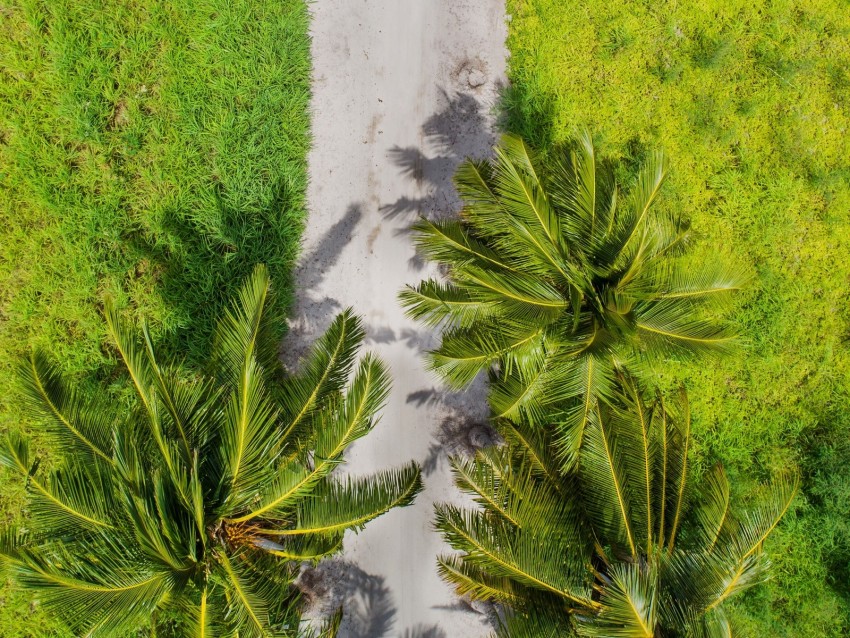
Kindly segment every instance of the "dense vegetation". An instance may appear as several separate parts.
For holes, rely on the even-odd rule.
[[[84,384],[114,380],[115,352],[106,345],[101,302],[107,292],[131,312],[150,318],[153,337],[166,351],[200,360],[223,302],[257,262],[267,263],[280,294],[278,303],[283,309],[291,296],[288,278],[302,224],[308,116],[309,67],[306,8],[301,0],[266,3],[212,0],[163,2],[147,1],[13,0],[0,9],[0,354],[0,431],[22,423],[12,377],[16,360],[35,345],[48,350],[64,372],[84,379]],[[0,633],[9,637],[51,635],[36,608],[6,585],[0,610]],[[21,482],[4,473],[0,501],[3,511],[14,517],[22,506]],[[48,452],[44,439],[33,441],[40,452]]]
[[[645,401],[642,390],[632,378],[621,374],[608,400],[595,404],[596,417],[588,424],[578,455],[577,470],[564,472],[558,460],[559,446],[549,431],[523,421],[497,420],[496,425],[507,444],[479,451],[474,460],[454,459],[451,463],[457,485],[479,504],[478,510],[438,504],[437,526],[452,546],[463,554],[440,557],[440,573],[462,593],[507,605],[514,612],[499,634],[505,638],[540,638],[547,636],[649,637],[719,637],[739,634],[724,610],[734,597],[766,580],[769,563],[762,546],[793,501],[797,481],[787,476],[772,483],[758,503],[731,503],[729,482],[720,464],[699,485],[692,479],[690,462],[691,426],[687,395],[683,390],[676,399]]]
[[[846,634],[850,613],[847,585],[850,562],[850,364],[847,291],[850,286],[850,140],[850,14],[839,0],[740,3],[712,0],[696,3],[616,3],[509,0],[512,87],[506,97],[507,127],[545,149],[569,139],[577,127],[590,127],[601,155],[624,160],[626,175],[651,149],[664,148],[674,166],[658,205],[670,211],[687,211],[701,236],[692,259],[711,264],[720,253],[754,275],[733,317],[746,341],[744,352],[709,366],[675,365],[662,372],[661,382],[684,379],[693,399],[696,462],[703,468],[716,458],[724,462],[735,492],[746,497],[754,483],[776,470],[798,467],[804,472],[801,495],[765,548],[774,563],[772,581],[748,594],[730,612],[751,635],[822,637]]]
[[[293,584],[304,561],[316,560],[340,550],[345,530],[358,529],[394,507],[409,505],[422,486],[417,465],[354,479],[333,477],[349,444],[369,433],[390,388],[389,374],[382,362],[370,356],[355,361],[365,335],[360,320],[349,311],[340,314],[313,347],[300,374],[287,378],[280,361],[274,298],[265,267],[257,267],[232,304],[218,321],[207,365],[192,375],[157,355],[145,327],[138,336],[107,303],[108,332],[119,353],[137,396],[129,406],[115,406],[106,395],[79,393],[41,352],[32,354],[22,374],[27,404],[63,454],[60,469],[42,476],[27,440],[14,431],[3,444],[0,463],[29,478],[31,519],[4,535],[1,551],[14,568],[19,584],[36,590],[44,604],[79,636],[125,636],[148,624],[156,636],[175,617],[179,636],[302,636],[298,589]]]

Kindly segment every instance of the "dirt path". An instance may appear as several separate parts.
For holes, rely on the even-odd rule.
[[[352,473],[364,473],[416,459],[424,466],[426,487],[414,506],[387,514],[358,535],[346,535],[343,559],[325,568],[318,586],[348,600],[343,635],[352,638],[403,636],[407,638],[474,638],[488,633],[487,616],[458,600],[436,574],[435,556],[446,548],[430,527],[433,502],[455,499],[445,454],[486,441],[481,392],[458,396],[439,391],[439,382],[423,369],[421,352],[434,345],[434,335],[405,318],[395,298],[400,288],[434,272],[415,256],[407,229],[420,214],[432,217],[453,214],[458,209],[449,178],[462,157],[485,155],[493,143],[491,110],[504,77],[505,11],[501,0],[317,0],[313,6],[313,150],[310,156],[309,214],[303,258],[296,274],[299,292],[288,346],[296,351],[326,328],[335,313],[351,304],[368,325],[369,347],[390,365],[394,380],[392,395],[375,432],[352,448],[348,468]]]

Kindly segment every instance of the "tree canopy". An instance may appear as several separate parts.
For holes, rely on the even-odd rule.
[[[727,600],[764,580],[769,561],[762,551],[763,543],[789,508],[797,488],[796,477],[780,476],[754,502],[732,504],[729,481],[719,465],[698,482],[691,477],[688,454],[691,442],[690,417],[685,391],[671,405],[660,396],[647,403],[634,380],[620,375],[612,401],[596,404],[579,451],[576,471],[564,472],[557,460],[558,451],[549,432],[522,421],[501,420],[498,425],[506,441],[502,447],[480,450],[474,459],[456,458],[451,462],[457,486],[476,500],[478,509],[465,509],[450,505],[437,505],[437,526],[451,546],[462,553],[439,558],[440,574],[463,594],[503,604],[514,610],[500,633],[513,638],[576,635],[593,637],[730,636],[731,622],[723,610]]]
[[[335,473],[349,444],[371,431],[390,386],[385,366],[373,356],[356,357],[365,334],[358,318],[346,309],[314,345],[299,375],[286,376],[280,364],[267,270],[258,266],[219,321],[206,370],[187,371],[176,362],[161,362],[145,326],[140,339],[109,304],[105,310],[110,336],[125,366],[135,395],[127,405],[79,392],[42,353],[35,353],[22,367],[23,386],[31,413],[51,432],[63,454],[58,468],[44,473],[25,438],[13,433],[8,436],[0,460],[26,477],[30,495],[31,525],[3,533],[2,551],[21,585],[38,590],[40,599],[75,631],[93,636],[121,636],[172,610],[183,619],[178,631],[187,636],[300,636],[298,590],[292,585],[303,561],[315,561],[340,549],[345,530],[356,530],[392,508],[410,504],[421,489],[420,469],[414,463],[362,478],[344,478]]]
[[[639,169],[634,183],[625,191],[616,183],[613,165],[598,160],[589,133],[583,133],[571,151],[553,152],[545,162],[518,137],[505,134],[490,161],[467,160],[457,171],[454,182],[465,204],[457,221],[421,221],[416,228],[418,248],[426,257],[446,267],[446,280],[429,279],[400,293],[410,316],[444,330],[440,346],[430,354],[430,365],[452,386],[463,387],[484,370],[492,374],[490,401],[496,416],[556,425],[561,461],[568,466],[573,462],[598,401],[614,392],[616,371],[624,365],[633,369],[672,355],[725,351],[733,346],[736,337],[717,317],[744,279],[736,269],[720,261],[695,268],[681,261],[693,239],[686,215],[663,212],[654,206],[669,168],[662,153],[651,154]]]

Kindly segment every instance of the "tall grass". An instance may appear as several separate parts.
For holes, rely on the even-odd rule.
[[[841,0],[642,2],[633,0],[617,3],[552,0],[509,0],[512,87],[506,97],[508,126],[545,146],[565,140],[575,128],[589,125],[605,155],[636,161],[649,148],[664,147],[675,167],[660,204],[689,214],[701,238],[699,259],[710,260],[717,251],[729,252],[755,275],[735,317],[749,343],[740,354],[707,367],[674,366],[661,382],[684,379],[692,391],[701,464],[723,459],[740,492],[773,469],[795,465],[803,471],[805,488],[794,510],[766,547],[775,564],[773,581],[744,600],[736,610],[753,636],[821,637],[846,635],[850,628],[850,598],[848,592],[850,557],[850,305],[850,14]]]
[[[0,5],[0,389],[0,431],[22,422],[12,389],[15,361],[33,346],[48,348],[66,370],[96,382],[111,378],[113,355],[105,344],[100,308],[104,295],[112,295],[133,314],[146,316],[163,348],[203,361],[214,315],[255,263],[267,263],[285,305],[291,297],[289,277],[303,223],[308,133],[309,51],[305,3],[301,0],[258,2],[250,0],[13,0]],[[0,610],[0,634],[6,637],[51,635],[42,618],[7,588]],[[21,486],[3,477],[0,506],[8,519],[20,514]]]

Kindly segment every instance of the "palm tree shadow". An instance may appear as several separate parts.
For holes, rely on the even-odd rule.
[[[328,273],[338,261],[344,248],[352,239],[355,230],[364,215],[361,208],[357,203],[349,206],[343,217],[333,224],[307,255],[300,260],[294,275],[298,287],[302,292],[293,306],[289,321],[289,329],[282,343],[280,356],[288,368],[294,368],[306,352],[313,339],[324,333],[336,315],[343,310],[342,305],[332,297],[318,297],[314,296],[321,287]]]
[[[395,622],[397,611],[392,603],[390,590],[382,576],[372,575],[350,562],[339,559],[324,560],[318,567],[305,569],[299,578],[298,584],[311,615],[329,615],[342,607],[343,615],[339,633],[339,638],[383,638],[389,636]]]
[[[481,159],[489,155],[495,140],[495,134],[488,113],[488,107],[480,102],[472,92],[449,93],[446,89],[440,89],[440,110],[429,117],[421,127],[422,147],[395,147],[390,150],[390,156],[402,176],[416,183],[420,195],[416,197],[405,196],[380,208],[386,219],[402,219],[409,222],[396,233],[406,234],[411,224],[421,217],[432,219],[444,219],[454,217],[461,208],[461,202],[454,187],[452,179],[457,167],[467,158]],[[424,265],[420,257],[416,256],[411,261],[411,266],[420,271]]]
[[[428,477],[445,465],[451,456],[472,457],[479,449],[502,444],[502,439],[489,423],[489,413],[486,401],[482,398],[487,395],[482,376],[468,390],[459,392],[450,392],[434,387],[423,389],[407,394],[406,403],[434,410],[439,414],[439,421],[433,433],[433,441],[429,446],[426,456],[421,461],[422,471]]]
[[[418,623],[416,626],[407,629],[401,634],[401,638],[448,638],[447,634],[441,629],[435,626],[426,626]]]

